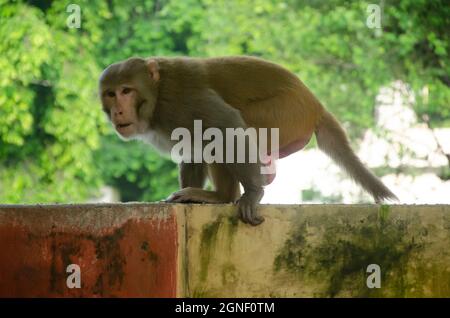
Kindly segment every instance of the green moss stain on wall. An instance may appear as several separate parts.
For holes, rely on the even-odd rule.
[[[221,271],[222,284],[225,286],[231,286],[237,283],[239,278],[239,274],[234,264],[230,263],[227,263],[222,266]]]
[[[292,234],[291,238],[286,241],[284,246],[281,252],[275,259],[274,265],[277,272],[284,268],[293,273],[302,272],[305,268],[305,261],[308,256],[305,252],[309,251],[310,249],[305,237],[306,229],[306,222],[303,222],[297,227],[295,232]]]
[[[384,205],[384,204],[380,206],[379,213],[380,222],[383,223],[387,221],[388,220],[389,212],[390,209],[388,205]]]
[[[306,282],[321,286],[317,296],[328,297],[342,296],[363,297],[419,297],[425,294],[424,286],[428,284],[437,284],[441,286],[433,288],[435,296],[449,295],[450,275],[447,265],[443,264],[432,269],[423,258],[417,256],[423,254],[424,242],[427,231],[410,231],[411,227],[418,226],[402,218],[393,218],[389,212],[389,206],[382,205],[378,214],[370,214],[359,220],[351,222],[343,215],[337,223],[334,217],[332,222],[323,217],[322,224],[311,224],[304,221],[299,223],[274,260],[274,270],[276,275],[282,272],[291,274],[301,282]],[[370,273],[366,273],[368,264],[378,264],[381,268],[381,289],[369,289],[366,284],[366,280]],[[409,231],[420,234],[415,236],[408,235]],[[312,231],[321,231],[320,235],[309,233]]]
[[[209,276],[212,273],[220,275],[220,280],[224,286],[232,287],[238,280],[239,274],[233,263],[227,262],[221,265],[217,268],[212,268],[210,264],[215,257],[217,257],[217,253],[231,255],[234,242],[234,237],[238,229],[239,220],[236,215],[231,216],[223,215],[219,215],[214,221],[204,224],[201,231],[200,246],[200,261],[199,280],[192,290],[192,297],[217,297],[221,296],[213,291],[208,284]],[[219,234],[222,241],[220,246],[217,245]]]
[[[219,217],[213,222],[204,225],[201,234],[200,259],[200,280],[204,281],[207,279],[209,263],[214,249],[219,228],[221,224],[222,217]]]
[[[203,226],[201,234],[200,253],[200,281],[204,282],[207,280],[210,261],[213,256],[216,245],[217,236],[219,231],[226,234],[227,244],[228,253],[231,253],[233,244],[233,237],[237,231],[238,225],[238,220],[236,216],[228,216],[220,215],[217,219],[212,222],[208,223]]]

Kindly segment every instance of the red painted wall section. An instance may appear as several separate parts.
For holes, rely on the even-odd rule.
[[[126,204],[110,206],[104,205],[51,206],[27,207],[0,206],[0,297],[176,297],[177,274],[177,234],[176,213],[172,208],[159,205],[132,205]],[[67,277],[72,273],[66,273],[66,267],[71,264],[80,265],[81,275],[81,288],[68,288],[66,283]]]

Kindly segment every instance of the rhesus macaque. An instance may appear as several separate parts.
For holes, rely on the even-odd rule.
[[[375,176],[366,168],[352,150],[344,130],[332,114],[328,112],[309,90],[293,73],[276,64],[255,57],[187,58],[183,57],[175,58],[152,57],[147,59],[133,58],[107,66],[100,78],[99,87],[103,109],[120,137],[125,140],[140,139],[150,143],[163,152],[169,152],[176,142],[170,138],[174,128],[184,127],[192,131],[194,120],[201,120],[204,128],[215,127],[224,132],[226,128],[279,128],[279,158],[284,157],[303,148],[315,132],[319,148],[325,152],[374,198],[377,203],[385,199],[397,199],[395,195]],[[264,221],[255,208],[263,195],[263,186],[270,181],[260,172],[261,160],[255,163],[180,163],[180,173],[179,178],[181,190],[172,194],[166,201],[173,202],[198,202],[215,203],[238,202],[238,213],[243,222],[256,225]],[[209,191],[203,189],[207,176],[211,180],[215,190]],[[243,186],[244,192],[241,197],[239,183]],[[254,141],[248,140],[244,146],[248,147]],[[225,153],[231,149],[222,149]]]

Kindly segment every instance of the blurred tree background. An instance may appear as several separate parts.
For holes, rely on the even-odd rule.
[[[399,79],[409,84],[416,94],[415,111],[420,115],[427,115],[434,127],[450,126],[450,69],[448,57],[450,21],[450,7],[446,0],[393,0],[389,1],[301,0],[78,0],[74,2],[81,7],[81,28],[68,28],[67,23],[69,2],[37,0],[23,1],[0,1],[0,203],[82,202],[96,194],[102,185],[112,185],[120,191],[122,200],[160,200],[177,188],[176,166],[146,146],[138,143],[123,143],[113,133],[102,114],[97,95],[97,79],[102,69],[110,63],[132,56],[168,55],[213,56],[245,54],[263,57],[283,65],[296,73],[340,120],[344,121],[353,137],[358,137],[366,129],[373,126],[375,97],[382,86]],[[382,9],[382,29],[371,29],[366,26],[369,3],[379,4]]]

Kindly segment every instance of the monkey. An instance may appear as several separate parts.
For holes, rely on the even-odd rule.
[[[306,86],[294,73],[277,64],[260,58],[248,56],[230,56],[206,58],[178,57],[152,57],[146,58],[134,57],[109,65],[101,74],[99,80],[99,93],[103,110],[120,138],[126,140],[137,139],[151,144],[160,152],[169,153],[175,143],[171,134],[178,126],[193,131],[194,120],[202,120],[204,128],[216,128],[223,132],[228,128],[278,128],[278,158],[287,156],[304,148],[315,134],[318,147],[347,172],[352,179],[373,196],[376,204],[386,200],[399,200],[396,196],[371,172],[364,165],[352,149],[345,131],[334,115],[326,109]],[[265,186],[273,180],[274,175],[266,176],[261,173],[262,161],[240,163],[228,162],[222,163],[190,162],[186,160],[179,163],[179,180],[180,190],[171,194],[165,201],[170,202],[237,203],[239,217],[245,224],[259,225],[265,220],[256,209],[263,195]],[[208,178],[214,187],[214,191],[203,189]],[[246,149],[257,142],[248,137],[245,142]],[[232,151],[224,146],[223,153]],[[240,183],[244,189],[241,195]]]

